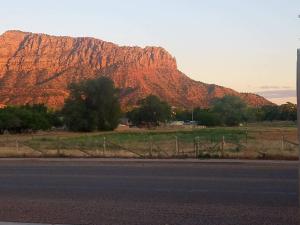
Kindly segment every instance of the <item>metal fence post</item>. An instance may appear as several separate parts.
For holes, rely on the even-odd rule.
[[[106,148],[106,137],[103,137],[103,156],[105,156]]]
[[[99,156],[98,142],[97,138],[95,141],[96,153],[96,155]]]
[[[197,151],[198,149],[197,156],[201,155],[200,154],[200,138],[198,135],[197,140]]]
[[[153,140],[151,135],[149,138],[149,140],[150,152],[149,153],[150,157],[152,157],[153,145]]]
[[[223,134],[222,138],[221,147],[221,153],[222,159],[224,157],[224,153],[225,143],[225,137]]]
[[[198,137],[194,137],[194,147],[195,159],[197,156],[197,149],[196,138]]]
[[[16,141],[16,151],[19,152],[19,142],[17,138],[16,139],[15,143]]]
[[[198,136],[194,138],[194,145],[195,157],[197,158],[199,155],[200,142],[198,141],[200,141],[200,137]]]
[[[57,135],[57,155],[60,156],[60,139]]]
[[[179,137],[175,136],[175,154],[178,155],[179,155],[179,149],[178,142],[178,138]]]
[[[281,141],[281,150],[284,151],[285,149],[285,138],[283,134]]]

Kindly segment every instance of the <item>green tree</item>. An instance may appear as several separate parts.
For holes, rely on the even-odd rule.
[[[280,116],[279,107],[276,105],[269,105],[261,107],[262,115],[262,120],[265,121],[271,121],[278,120]]]
[[[209,109],[194,108],[194,119],[199,125],[210,126],[216,126],[221,125],[221,121],[218,114]]]
[[[290,102],[288,102],[285,104],[280,105],[278,109],[279,113],[279,119],[281,120],[292,121],[296,121],[297,119],[297,105],[294,104]]]
[[[77,84],[72,84],[70,87],[70,96],[66,101],[64,106],[62,110],[62,114],[64,117],[65,122],[68,128],[73,131],[77,131],[114,130],[118,125],[121,114],[119,99],[119,91],[115,88],[112,80],[106,77],[101,77],[97,79],[85,81]]]
[[[23,106],[10,106],[0,109],[0,133],[7,131],[11,133],[19,133],[32,131],[43,130],[48,130],[53,126],[51,118],[52,116],[53,120],[55,116],[50,115],[47,108],[43,105],[27,105]]]
[[[139,125],[144,124],[148,126],[158,126],[160,122],[164,122],[168,121],[171,117],[172,113],[171,111],[171,107],[165,102],[160,100],[157,96],[151,95],[143,99],[139,102],[140,106],[140,107],[133,110],[127,114],[129,118],[134,124]]]
[[[221,121],[224,125],[231,126],[236,126],[243,122],[245,122],[249,119],[248,110],[247,104],[240,98],[236,96],[233,96],[227,95],[222,98],[214,100],[212,111],[218,115]]]

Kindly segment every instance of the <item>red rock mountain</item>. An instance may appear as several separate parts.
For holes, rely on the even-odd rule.
[[[174,106],[189,108],[199,106],[207,108],[213,99],[227,94],[239,96],[247,101],[250,105],[259,106],[271,103],[259,95],[239,93],[233,90],[212,84],[207,84],[193,80],[178,70],[175,58],[162,48],[158,47],[125,47],[93,38],[83,38],[61,37],[17,31],[7,31],[0,36],[0,104],[7,104],[44,103],[53,108],[60,108],[68,94],[67,86],[72,82],[77,82],[81,80],[94,78],[100,76],[109,76],[121,90],[121,101],[124,109],[134,106],[138,100],[150,94],[154,94],[167,101]]]

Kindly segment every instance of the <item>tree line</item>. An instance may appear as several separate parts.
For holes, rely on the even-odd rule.
[[[0,110],[0,134],[3,134],[4,132],[15,133],[34,132],[40,130],[48,130],[54,126],[59,127],[57,126],[62,126],[62,121],[56,112],[47,109],[47,107],[43,105],[26,105],[22,106],[9,106],[4,108]]]
[[[187,110],[185,109],[172,108],[167,102],[160,100],[157,96],[151,95],[139,101],[138,106],[125,113],[121,111],[119,96],[120,91],[115,87],[113,81],[106,77],[101,77],[97,79],[85,81],[70,85],[70,94],[62,109],[58,111],[49,110],[46,106],[40,105],[8,106],[0,110],[0,134],[6,132],[13,133],[34,132],[38,130],[48,130],[54,127],[64,127],[72,131],[82,131],[86,132],[95,131],[105,131],[114,130],[118,125],[121,117],[127,117],[133,125],[137,126],[152,127],[172,121],[192,121],[200,125],[211,126],[237,126],[243,123],[265,121],[273,121],[278,120],[293,121],[297,121],[297,106],[289,102],[280,106],[274,105],[270,105],[257,108],[248,106],[242,99],[236,96],[227,96],[213,101],[210,108],[196,108]]]
[[[297,121],[297,106],[294,104],[289,102],[280,106],[276,105],[270,105],[259,107],[251,107],[246,104],[243,100],[238,97],[234,96],[224,96],[223,98],[217,99],[213,102],[211,108],[207,109],[196,108],[192,110],[178,110],[175,115],[176,120],[180,120],[184,121],[189,120],[193,117],[196,122],[200,125],[211,126],[237,126],[243,123],[255,122],[270,121]]]

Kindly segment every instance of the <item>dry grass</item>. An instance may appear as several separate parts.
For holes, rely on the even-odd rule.
[[[296,160],[298,157],[298,146],[291,144],[297,142],[297,130],[295,126],[289,125],[273,126],[261,124],[257,124],[243,128],[226,128],[186,129],[164,129],[150,130],[130,129],[111,132],[83,133],[61,132],[44,132],[31,135],[27,134],[23,135],[4,135],[0,136],[0,157],[121,157],[132,158],[136,157],[141,158],[173,158],[196,157],[194,142],[195,137],[199,137],[199,152],[198,157],[207,158],[217,158],[221,157],[226,158],[255,159],[277,159]],[[222,152],[222,137],[226,137]],[[290,141],[282,144],[283,136],[285,140]],[[176,135],[178,142],[178,148],[176,148]],[[103,146],[104,141],[105,136],[105,146]]]

